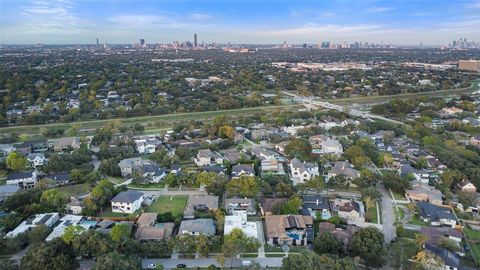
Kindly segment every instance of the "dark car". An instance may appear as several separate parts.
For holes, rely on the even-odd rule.
[[[184,264],[177,264],[177,266],[175,267],[180,268],[186,268],[186,265]]]

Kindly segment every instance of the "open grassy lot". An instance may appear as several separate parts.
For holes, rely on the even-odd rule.
[[[91,186],[87,183],[83,183],[85,184],[67,185],[54,188],[56,189],[63,194],[67,198],[69,198],[76,195],[87,192],[91,190]]]
[[[418,215],[414,215],[409,223],[414,225],[423,226],[428,226],[430,225],[426,222],[425,222],[418,217]]]
[[[115,184],[120,184],[124,182],[126,182],[124,181],[126,180],[121,177],[117,177],[107,176],[106,179]]]
[[[0,133],[17,133],[30,135],[31,137],[35,137],[35,135],[41,135],[42,129],[50,127],[55,127],[67,129],[74,124],[78,124],[80,127],[79,129],[83,135],[87,135],[93,133],[96,129],[101,127],[110,122],[118,122],[122,126],[131,126],[137,124],[146,125],[146,134],[151,130],[164,130],[172,127],[175,122],[181,122],[193,120],[210,120],[219,115],[228,115],[233,117],[253,115],[254,114],[276,111],[294,110],[299,108],[303,108],[303,105],[284,105],[280,106],[263,106],[259,107],[212,111],[200,112],[179,113],[151,116],[147,116],[127,118],[108,119],[96,120],[80,121],[69,123],[59,123],[39,125],[17,126],[9,126],[0,128]]]
[[[367,222],[374,223],[378,223],[377,212],[377,207],[375,206],[370,208],[366,211],[367,221]],[[382,223],[382,222],[380,219],[380,223]],[[380,218],[381,218],[381,214],[380,213]]]
[[[165,183],[161,182],[162,183],[151,183],[142,185],[136,184],[131,183],[133,184],[128,185],[129,188],[133,188],[148,189],[163,189],[165,187]]]
[[[140,209],[136,211],[136,212],[132,214],[122,213],[116,213],[112,212],[111,206],[109,205],[102,207],[102,212],[101,210],[98,214],[97,213],[98,217],[111,218],[119,218],[121,217],[125,218],[133,215],[133,216],[137,216],[143,211]]]
[[[169,212],[171,212],[174,217],[176,217],[181,216],[186,205],[187,200],[189,196],[160,196],[147,208],[145,212],[155,212],[161,214]]]
[[[480,80],[476,80],[472,82],[470,87],[454,89],[447,89],[432,91],[416,93],[409,93],[392,95],[376,96],[370,96],[362,97],[364,96],[346,98],[338,99],[331,99],[327,101],[335,104],[344,105],[356,103],[361,104],[378,103],[387,102],[392,99],[399,98],[422,97],[422,96],[435,97],[442,96],[455,95],[472,92],[477,90],[480,88],[478,84]]]
[[[473,256],[475,256],[477,262],[480,262],[480,231],[477,231],[467,227],[465,227],[464,230],[464,232],[469,242]]]

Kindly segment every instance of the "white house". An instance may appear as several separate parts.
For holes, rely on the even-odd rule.
[[[31,217],[24,221],[13,230],[7,233],[6,236],[7,237],[11,238],[15,237],[20,234],[23,233],[27,232],[36,227],[42,225],[44,225],[51,228],[59,219],[59,214],[57,213],[45,213],[43,214],[38,214],[32,217]]]
[[[37,182],[37,177],[36,172],[19,172],[15,173],[10,173],[7,177],[6,185],[17,185],[21,188],[26,189],[32,188],[34,187],[36,182]]]
[[[324,140],[321,145],[321,153],[324,154],[332,154],[337,156],[341,156],[343,152],[343,148],[339,141],[334,139],[327,139],[329,140]]]
[[[219,153],[211,151],[210,149],[203,149],[198,151],[197,155],[194,159],[195,164],[200,167],[205,166],[217,164],[219,165],[223,163],[223,158]]]
[[[141,208],[141,205],[144,199],[143,193],[142,193],[135,191],[123,191],[125,192],[121,192],[111,199],[112,211],[112,212],[119,213],[124,213],[131,214]]]
[[[300,183],[304,183],[306,181],[311,179],[316,176],[319,176],[319,169],[317,164],[316,163],[312,163],[302,162],[296,158],[295,158],[290,161],[290,163],[291,177],[293,181],[293,184],[296,185]]]
[[[35,168],[39,166],[43,166],[45,164],[46,160],[44,154],[40,153],[30,153],[29,155],[28,153],[27,159],[30,165],[30,166]]]

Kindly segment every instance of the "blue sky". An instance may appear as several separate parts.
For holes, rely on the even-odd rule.
[[[166,42],[192,40],[194,32],[198,33],[199,41],[212,42],[255,43],[280,43],[284,41],[291,43],[316,43],[327,40],[337,43],[359,41],[380,42],[396,44],[445,44],[458,37],[465,37],[469,40],[480,41],[480,0],[392,0],[386,1],[364,0],[339,0],[335,1],[319,0],[242,0],[211,0],[207,1],[197,0],[134,0],[0,0],[0,44],[25,44],[40,43],[51,44],[94,43],[97,36],[101,43],[133,43],[144,37],[148,43],[162,43]]]

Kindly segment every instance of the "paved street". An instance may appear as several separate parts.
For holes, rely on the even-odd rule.
[[[157,265],[162,264],[166,269],[170,269],[175,268],[179,264],[185,264],[187,268],[200,267],[205,268],[212,264],[218,267],[222,267],[215,259],[209,258],[202,258],[200,259],[146,259],[142,260],[143,268],[147,268],[151,263]],[[258,262],[262,268],[273,267],[281,267],[282,263],[282,257],[273,257],[271,258],[243,258],[227,259],[225,263],[225,267],[242,267],[242,261]]]
[[[377,189],[381,192],[382,196],[381,205],[382,214],[383,228],[383,232],[387,243],[391,241],[392,239],[396,237],[396,229],[394,225],[395,220],[395,216],[394,211],[392,200],[382,183],[377,184]]]

